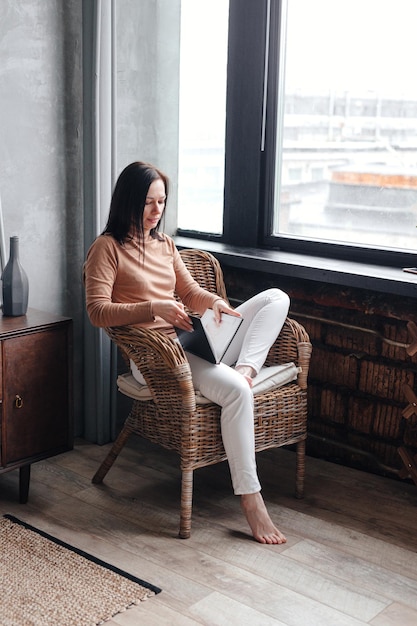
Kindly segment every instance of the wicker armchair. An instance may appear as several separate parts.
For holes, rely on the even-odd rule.
[[[114,327],[106,329],[110,337],[119,347],[127,362],[132,358],[145,378],[150,394],[150,399],[134,400],[131,411],[117,439],[93,478],[93,483],[101,483],[131,434],[135,433],[147,439],[179,454],[182,473],[180,524],[179,536],[184,539],[190,536],[192,508],[193,473],[195,469],[217,463],[226,459],[220,431],[220,407],[206,400],[200,405],[194,392],[190,369],[182,347],[160,332],[130,327]],[[307,378],[311,349],[308,335],[302,326],[288,317],[280,334],[268,355],[266,365],[285,363],[292,361],[302,368],[296,381],[254,397],[254,422],[256,451],[292,444],[296,444],[296,497],[303,497],[305,466],[305,442],[307,434]],[[192,275],[202,286],[226,299],[226,292],[220,265],[212,255],[198,250],[183,250],[181,255]]]

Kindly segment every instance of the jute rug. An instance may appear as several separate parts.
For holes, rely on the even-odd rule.
[[[88,555],[11,516],[0,517],[0,626],[92,626],[102,623],[130,607],[160,592],[160,589]]]

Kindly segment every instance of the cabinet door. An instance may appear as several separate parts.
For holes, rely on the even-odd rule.
[[[3,345],[3,379],[4,385],[3,414],[3,464],[8,465],[20,460],[32,458],[34,460],[69,449],[70,406],[69,387],[68,339],[66,326],[55,328],[4,340]]]

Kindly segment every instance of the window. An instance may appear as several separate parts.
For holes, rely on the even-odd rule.
[[[278,107],[277,130],[283,141],[277,142],[273,226],[274,235],[384,248],[415,249],[417,233],[417,85],[412,78],[417,49],[414,26],[417,15],[415,0],[354,0],[335,2],[331,0],[287,0],[283,8],[281,27],[281,42],[285,32],[285,47],[280,50],[280,75],[285,77],[280,84],[284,107]]]
[[[415,252],[417,236],[417,84],[414,80],[413,62],[417,55],[417,42],[413,30],[417,15],[416,0],[270,0],[229,0],[225,144],[213,172],[205,163],[201,172],[198,168],[198,158],[190,150],[187,169],[184,149],[180,156],[180,171],[189,171],[189,182],[182,188],[190,190],[198,181],[196,203],[180,195],[180,212],[189,204],[188,213],[180,223],[180,231],[199,230],[228,244],[256,248],[263,247],[354,259],[416,265],[408,259]],[[217,188],[214,204],[197,203],[209,179],[221,183],[219,164],[224,155],[224,199],[223,226],[218,225],[221,193]],[[188,217],[205,206],[203,212],[211,212],[204,224]],[[192,130],[188,140],[197,139],[199,159],[205,145]],[[219,136],[224,130],[223,119],[217,126]],[[226,52],[223,47],[223,65]]]
[[[228,0],[181,0],[180,92],[179,159],[178,190],[178,226],[189,230],[216,233],[221,234],[223,226],[224,159],[225,149],[226,85],[228,18]]]

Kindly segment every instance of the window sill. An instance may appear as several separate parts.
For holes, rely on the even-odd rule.
[[[287,252],[230,246],[223,243],[179,236],[173,238],[178,248],[197,248],[212,253],[223,265],[312,281],[359,288],[381,293],[417,298],[417,275],[404,272],[400,268],[383,266]]]

